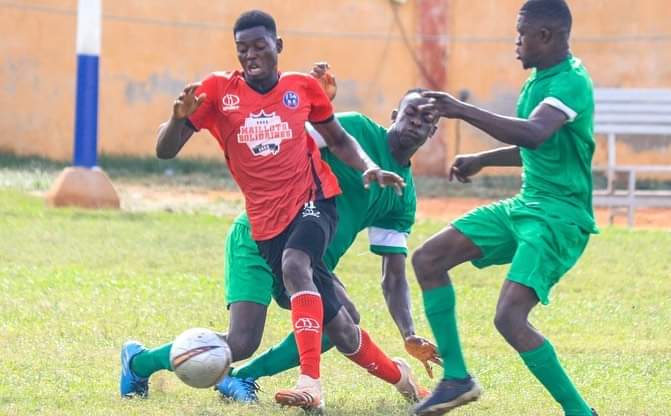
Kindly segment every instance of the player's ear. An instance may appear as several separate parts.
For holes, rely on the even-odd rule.
[[[553,37],[553,33],[550,29],[546,27],[542,27],[539,31],[538,35],[541,41],[546,44],[551,42]]]
[[[282,52],[283,48],[283,40],[281,37],[277,37],[276,40],[276,49],[278,54]]]
[[[398,115],[398,109],[393,109],[391,113],[391,121],[394,123]]]

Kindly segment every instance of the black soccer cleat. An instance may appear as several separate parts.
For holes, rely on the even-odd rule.
[[[418,404],[412,411],[412,415],[419,416],[435,416],[442,415],[458,407],[469,403],[478,399],[482,393],[482,389],[472,377],[468,376],[467,378],[458,380],[457,379],[443,380],[440,382],[431,395]]]

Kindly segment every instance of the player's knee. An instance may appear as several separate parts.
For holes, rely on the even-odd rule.
[[[442,270],[436,266],[440,263],[437,262],[434,254],[423,245],[412,254],[412,264],[417,278],[420,282],[432,279],[434,277],[442,274],[447,270]]]
[[[359,343],[359,333],[357,325],[353,324],[342,327],[335,338],[329,334],[337,349],[341,352],[346,354],[350,354],[357,350]]]
[[[231,350],[233,361],[239,361],[250,357],[255,353],[259,346],[262,338],[251,332],[235,333],[228,333],[227,341]]]
[[[309,262],[306,263],[303,259],[298,258],[295,256],[284,256],[282,263],[282,270],[284,283],[291,292],[294,287],[300,286],[311,281],[311,274],[309,268]]]
[[[346,302],[348,303],[344,303],[344,306],[351,318],[354,323],[358,325],[360,323],[360,319],[361,319],[360,315],[354,304],[350,303],[352,302]]]
[[[499,333],[504,334],[507,332],[509,320],[508,319],[504,314],[498,311],[497,311],[494,317],[494,318],[493,322],[495,327]]]
[[[350,315],[342,310],[326,325],[326,330],[331,340],[338,350],[346,354],[355,351],[358,346],[358,341],[359,333],[357,325],[353,321],[351,315]]]
[[[499,333],[501,333],[504,337],[508,337],[519,328],[523,327],[526,323],[526,318],[514,308],[510,308],[505,306],[498,307],[494,319],[494,324]]]

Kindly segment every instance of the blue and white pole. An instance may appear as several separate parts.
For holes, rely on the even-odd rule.
[[[116,209],[120,208],[120,199],[109,178],[97,165],[98,102],[99,80],[99,58],[101,39],[101,0],[78,0],[76,49],[77,53],[77,77],[75,123],[74,158],[74,166],[65,168],[54,182],[45,199],[48,205],[56,207],[69,206]]]
[[[97,165],[98,104],[99,88],[99,57],[101,41],[101,0],[78,0],[76,45],[77,57],[77,77],[76,100],[74,157],[74,166],[91,168]]]

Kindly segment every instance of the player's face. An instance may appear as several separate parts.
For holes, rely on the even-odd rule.
[[[519,14],[517,22],[517,30],[518,34],[516,40],[516,58],[521,61],[524,69],[536,67],[543,53],[542,49],[543,45],[540,34],[539,28],[535,25],[530,24],[523,14]]]
[[[267,31],[266,27],[258,26],[249,29],[241,30],[235,33],[235,40],[238,59],[243,69],[247,81],[262,81],[274,76],[277,72],[277,68],[278,54],[281,48],[281,41]]]
[[[431,135],[435,132],[437,118],[431,113],[427,111],[420,111],[418,106],[428,103],[429,99],[423,97],[416,91],[405,96],[402,100],[392,128],[399,134],[401,145],[406,148],[417,148],[426,142]]]

